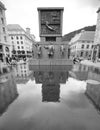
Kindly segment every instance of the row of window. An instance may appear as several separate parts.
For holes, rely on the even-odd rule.
[[[5,27],[2,27],[3,33],[6,33]]]
[[[19,41],[17,41],[17,44],[19,44]],[[21,44],[23,44],[23,41],[21,41]]]
[[[21,36],[16,36],[17,41],[19,39],[23,39],[23,37]],[[11,36],[12,41],[14,38],[14,36]]]
[[[92,46],[90,45],[86,45],[86,49],[89,49],[91,46],[91,50],[93,48],[93,44]],[[82,43],[81,48],[84,49],[85,47],[84,43],[83,45]],[[70,49],[75,49],[77,47],[75,46],[74,46]]]
[[[80,42],[84,43],[93,43],[95,41],[90,41],[89,41],[84,40]]]
[[[21,46],[22,47],[18,46],[18,49],[21,49],[19,48],[24,49],[24,48],[25,47]]]
[[[93,48],[93,44],[92,47],[91,45],[87,45],[86,46],[87,49],[91,46],[91,49]],[[85,47],[85,45],[83,43],[81,47],[83,50]]]
[[[18,41],[17,42],[18,45],[20,42]],[[22,42],[21,40],[21,44],[23,44],[23,41]],[[13,40],[12,43],[13,44],[14,44]]]
[[[4,36],[4,41],[7,42],[7,38],[8,37]]]
[[[86,51],[87,52],[81,52],[80,55],[81,57],[86,56],[86,57],[89,56],[90,52]]]
[[[5,19],[1,18],[1,23],[4,24],[4,20]]]
[[[24,47],[23,46],[19,47],[21,46],[17,46],[18,49],[24,49]],[[16,48],[14,47],[16,46],[12,45],[13,48]]]

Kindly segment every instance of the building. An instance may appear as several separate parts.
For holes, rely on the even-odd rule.
[[[6,9],[3,3],[1,1],[0,4],[0,62],[1,60],[4,64],[5,62],[6,56],[10,55],[8,56],[10,56],[11,48],[9,47],[11,47],[9,42],[8,39],[8,35],[7,31],[6,20],[5,11]]]
[[[95,32],[93,31],[86,31],[82,30],[79,34],[77,34],[73,37],[69,43],[70,45],[70,55],[73,57],[79,57],[87,59],[88,58],[92,55],[91,54],[93,48],[94,42],[94,38]]]
[[[100,59],[100,7],[97,11],[97,15],[98,13],[97,17],[97,21],[95,34],[94,41],[94,45],[93,52],[91,58],[93,61],[98,61],[96,60]]]
[[[26,28],[26,32],[20,25],[16,24],[11,24],[7,25],[7,26],[9,38],[10,44],[11,42],[12,50],[12,57],[16,57],[15,56],[19,58],[24,57],[31,57],[32,55],[32,46],[35,41],[34,37],[32,37],[34,36],[30,34],[30,28]]]

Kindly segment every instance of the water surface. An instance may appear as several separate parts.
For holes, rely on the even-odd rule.
[[[91,87],[93,90],[95,86],[99,91],[100,83],[99,79],[100,75],[99,70],[98,71],[92,68],[88,68],[87,66],[76,65],[71,69],[68,67],[59,66],[61,67],[54,66],[56,67],[51,67],[49,66],[32,68],[32,70],[29,70],[28,65],[24,64],[15,69],[14,72],[10,73],[8,77],[12,76],[13,78],[8,78],[10,79],[3,83],[0,83],[0,108],[2,103],[7,104],[6,110],[2,111],[0,118],[0,130],[100,130],[100,116],[99,112],[97,108],[91,100],[86,94],[87,91],[87,93],[92,92]],[[13,90],[12,94],[4,94],[6,93],[10,93],[11,90]],[[6,98],[10,100],[8,104],[6,101]],[[13,99],[12,99],[8,97],[13,97]],[[16,78],[14,79],[14,74]],[[99,104],[99,99],[98,102]]]

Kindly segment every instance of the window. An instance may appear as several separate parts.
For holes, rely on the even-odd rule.
[[[91,48],[92,50],[93,46],[92,44]]]
[[[18,46],[18,49],[20,49],[20,46]]]
[[[90,43],[90,41],[87,41],[87,43]]]
[[[12,46],[14,50],[14,45],[12,45]]]
[[[84,39],[82,42],[83,43],[85,43]]]
[[[1,20],[2,24],[4,24],[4,19],[2,17]]]
[[[82,51],[80,56],[82,57],[83,56],[83,52]]]
[[[4,41],[7,42],[7,39],[5,35],[4,37]]]
[[[19,41],[17,41],[17,44],[19,44]]]
[[[46,37],[46,39],[44,40],[49,41],[56,41],[56,37]]]
[[[88,50],[89,46],[88,44],[86,48],[87,48]]]
[[[19,39],[17,35],[16,38],[17,39]]]
[[[82,44],[81,48],[84,48],[84,44]]]
[[[12,41],[14,39],[12,35],[11,37]]]
[[[5,27],[1,28],[3,29],[3,33],[5,33]]]
[[[22,36],[20,36],[20,39],[22,39]]]
[[[0,14],[3,14],[3,12],[1,8],[0,10]]]
[[[21,41],[21,44],[23,44],[23,41]]]
[[[21,48],[23,49],[25,47],[22,46]]]
[[[85,56],[87,57],[88,56],[88,52],[86,52]]]

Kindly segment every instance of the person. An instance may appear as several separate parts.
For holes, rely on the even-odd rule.
[[[6,63],[9,64],[8,56],[6,56],[6,57],[5,60],[6,58]]]

